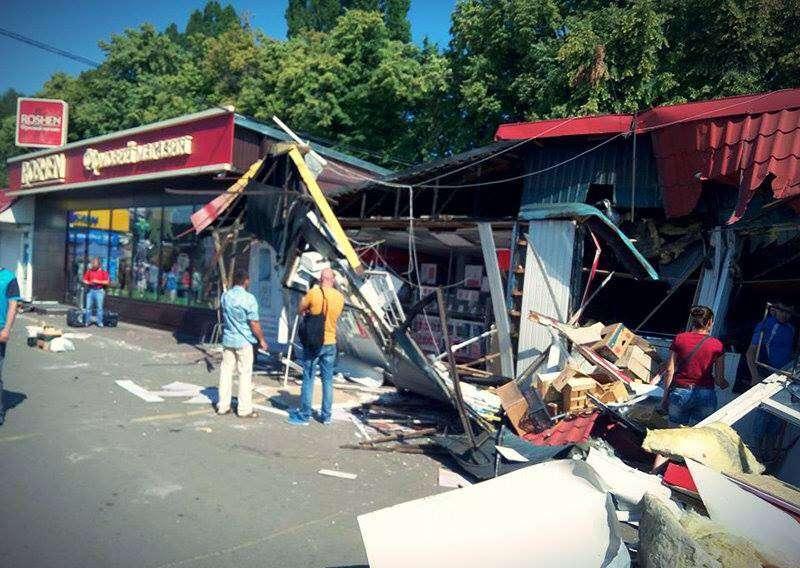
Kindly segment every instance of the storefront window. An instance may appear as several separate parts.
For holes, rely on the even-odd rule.
[[[160,271],[159,263],[161,236],[161,208],[131,208],[129,212],[131,238],[132,264],[132,277],[134,285],[131,289],[131,298],[150,301],[157,301],[159,293]]]
[[[130,213],[128,209],[116,209],[111,212],[109,247],[109,272],[111,283],[109,294],[127,297],[130,295],[131,283],[132,239],[130,224]]]
[[[192,304],[192,273],[195,268],[192,264],[192,257],[197,242],[194,233],[191,229],[191,216],[193,212],[193,206],[164,207],[164,219],[162,237],[162,248],[161,265],[162,269],[161,286],[161,297],[162,301],[184,305]]]
[[[192,231],[191,216],[196,206],[184,206],[81,211],[69,211],[67,255],[68,259],[68,286],[74,303],[80,302],[81,282],[84,271],[93,257],[98,257],[110,276],[109,294],[139,300],[170,303],[187,306],[213,307],[215,291],[207,276],[213,269],[214,248],[212,238],[205,236],[199,237]]]
[[[67,271],[67,291],[68,299],[73,303],[78,305],[81,301],[81,282],[87,263],[87,254],[86,250],[87,238],[87,230],[86,217],[88,212],[68,212],[67,247],[67,257],[66,261]]]

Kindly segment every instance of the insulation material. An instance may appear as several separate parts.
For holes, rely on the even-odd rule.
[[[723,568],[722,564],[702,547],[681,525],[677,516],[658,498],[652,495],[645,495],[643,501],[642,514],[639,526],[639,563],[642,568]]]
[[[680,521],[681,525],[696,542],[719,561],[724,568],[762,568],[762,563],[754,546],[747,540],[728,533],[723,527],[707,518],[699,515],[692,510],[681,517]]]
[[[741,473],[761,473],[765,470],[734,430],[729,426],[718,422],[702,427],[649,430],[642,445],[644,450],[674,458],[689,458],[706,465],[717,471]]]
[[[527,315],[531,310],[554,318],[560,321],[566,321],[570,314],[571,285],[573,268],[576,226],[575,222],[570,220],[540,220],[530,222],[526,260],[518,346],[517,375],[521,374],[553,341],[552,331],[528,319]]]
[[[728,474],[737,482],[743,483],[746,485],[783,502],[795,510],[800,512],[800,490],[776,478],[769,475],[763,475],[738,473],[736,474]]]
[[[630,566],[630,557],[618,534],[618,521],[609,495],[600,488],[593,472],[583,461],[558,460],[531,466],[461,489],[416,500],[359,516],[358,520],[369,563],[372,568],[399,568],[443,565],[476,568],[499,565],[507,568],[536,566],[561,567],[583,566],[622,567]],[[497,510],[499,504],[503,507],[502,522],[490,522],[489,512]],[[557,512],[557,517],[535,511]]]
[[[711,519],[723,526],[729,532],[750,541],[766,564],[781,568],[795,568],[800,565],[800,524],[783,511],[739,487],[722,475],[695,461],[686,460],[701,497]]]

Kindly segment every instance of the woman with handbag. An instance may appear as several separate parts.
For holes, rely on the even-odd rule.
[[[714,384],[722,389],[728,389],[728,384],[724,377],[724,346],[718,339],[710,336],[714,314],[710,308],[703,306],[693,306],[690,312],[690,331],[678,334],[672,344],[664,378],[664,392],[661,408],[668,413],[671,425],[686,425],[693,426],[713,413],[717,407],[717,397]]]

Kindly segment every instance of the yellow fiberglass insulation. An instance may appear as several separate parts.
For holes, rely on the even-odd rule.
[[[744,539],[726,532],[721,526],[707,518],[690,511],[682,516],[680,523],[690,537],[694,539],[704,550],[717,559],[724,568],[762,568],[762,563],[753,545]]]
[[[664,455],[673,458],[689,458],[705,465],[719,472],[732,473],[762,473],[765,467],[758,462],[736,432],[730,426],[720,423],[713,423],[703,427],[689,427],[655,430],[648,430],[642,447],[647,451]]]

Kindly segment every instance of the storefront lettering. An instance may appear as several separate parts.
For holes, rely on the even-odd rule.
[[[91,171],[96,175],[100,175],[102,169],[117,166],[164,159],[184,155],[191,155],[193,136],[187,135],[139,145],[136,141],[129,141],[125,147],[102,152],[92,148],[86,150],[83,157],[83,164],[86,169]]]
[[[63,181],[66,176],[66,159],[65,154],[61,153],[37,158],[31,160],[23,161],[21,167],[21,184],[23,187],[47,181]]]

